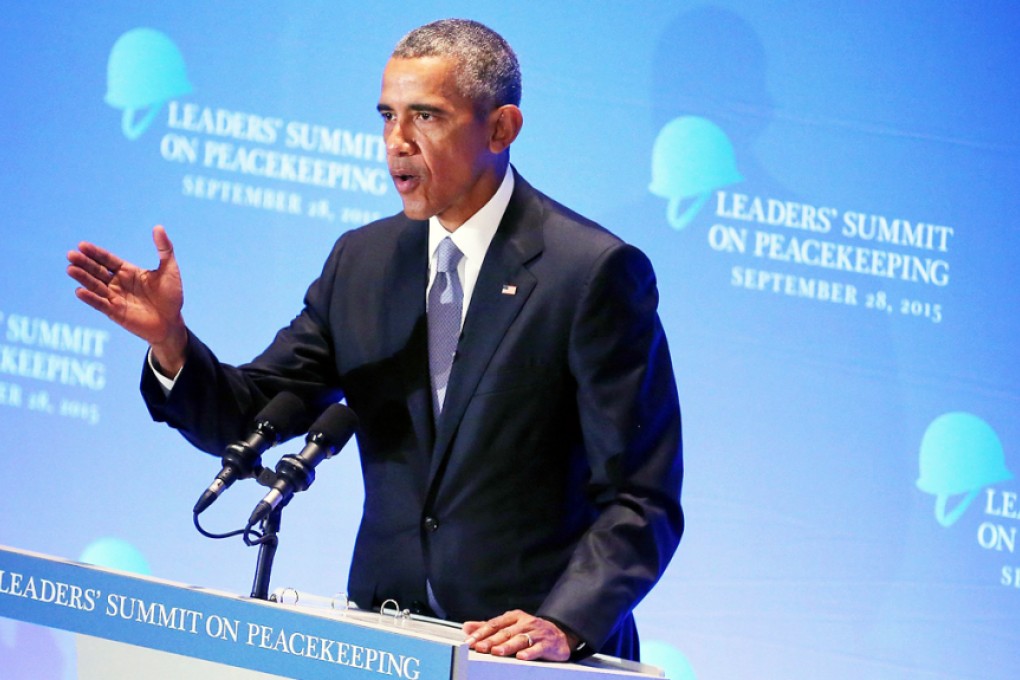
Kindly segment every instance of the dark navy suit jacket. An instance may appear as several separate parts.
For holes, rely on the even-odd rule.
[[[311,418],[332,401],[344,397],[361,419],[357,435],[365,486],[365,508],[352,559],[348,592],[360,606],[377,606],[390,597],[405,605],[426,602],[426,578],[450,620],[484,619],[517,608],[552,619],[577,633],[594,650],[635,658],[638,644],[630,611],[659,578],[675,550],[683,530],[680,412],[669,352],[656,309],[658,297],[651,265],[641,252],[533,189],[518,176],[513,196],[484,260],[463,328],[441,417],[432,423],[426,329],[427,223],[396,215],[346,233],[336,243],[319,278],[307,290],[304,309],[251,364],[226,367],[193,335],[184,369],[168,398],[145,370],[142,388],[153,417],[181,430],[196,446],[213,453],[246,434],[253,417],[277,391],[290,390],[309,403]]]

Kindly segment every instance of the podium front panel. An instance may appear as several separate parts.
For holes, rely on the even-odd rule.
[[[409,680],[462,677],[468,649],[462,640],[405,630],[379,616],[358,620],[340,615],[329,615],[113,571],[0,547],[0,616],[134,646],[283,677],[314,678],[405,678]]]

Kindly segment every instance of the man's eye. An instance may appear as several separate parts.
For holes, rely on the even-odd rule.
[[[432,119],[432,114],[428,112],[419,112],[419,119],[422,120],[428,120]]]

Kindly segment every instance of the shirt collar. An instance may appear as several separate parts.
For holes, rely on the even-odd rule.
[[[440,242],[449,235],[466,260],[478,262],[479,266],[495,234],[509,203],[515,184],[513,172],[508,164],[504,177],[498,189],[486,204],[452,233],[447,231],[436,216],[429,218],[429,256],[431,261]]]

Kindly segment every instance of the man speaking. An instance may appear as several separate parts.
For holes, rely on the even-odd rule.
[[[683,533],[680,412],[669,352],[657,312],[657,289],[650,264],[644,254],[532,188],[509,164],[509,149],[522,128],[520,72],[516,56],[501,36],[475,21],[443,20],[415,29],[399,42],[385,68],[379,102],[390,172],[404,212],[342,234],[306,295],[300,313],[251,364],[226,366],[186,327],[182,317],[183,287],[170,240],[161,226],[153,231],[160,266],[146,271],[88,242],[67,254],[78,297],[151,345],[141,387],[153,418],[177,428],[197,447],[214,454],[244,435],[253,417],[275,395],[286,390],[301,397],[311,418],[342,397],[359,416],[357,436],[365,485],[365,508],[353,553],[348,592],[361,607],[377,607],[390,597],[412,610],[461,622],[474,650],[524,659],[566,660],[596,651],[637,659],[638,639],[631,611],[663,573]]]

